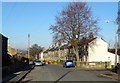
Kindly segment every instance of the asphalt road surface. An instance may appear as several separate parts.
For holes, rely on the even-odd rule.
[[[116,83],[115,80],[103,77],[98,75],[98,73],[102,72],[100,71],[89,71],[81,69],[67,68],[63,68],[62,66],[54,65],[46,64],[48,65],[42,66],[38,66],[33,69],[22,81],[25,83],[29,82],[28,83],[35,81],[50,81],[56,83],[62,81],[107,81],[105,82],[109,81],[108,83],[110,83],[110,81],[114,81],[113,83]]]

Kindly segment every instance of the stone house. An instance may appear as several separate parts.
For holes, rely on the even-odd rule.
[[[72,58],[72,56],[73,50],[71,44],[70,46],[66,45],[65,45],[58,47],[54,47],[50,48],[43,52],[44,58],[45,59],[59,59],[57,58],[64,59],[68,59]],[[70,55],[71,55],[71,56],[70,57]]]
[[[114,65],[115,61],[115,54],[113,54],[109,52],[108,51],[108,45],[103,39],[99,38],[94,38],[90,40],[89,40],[87,44],[86,45],[84,44],[83,43],[78,45],[79,52],[80,58],[80,62],[111,62],[111,65]],[[60,47],[53,47],[48,50],[45,52],[44,51],[44,56],[46,56],[50,58],[54,58],[69,59],[73,59],[74,61],[76,60],[75,53],[74,53],[72,45],[64,45]],[[118,60],[117,61],[118,63]]]
[[[116,58],[115,54],[113,54],[109,52],[108,51],[108,45],[104,40],[100,38],[97,38],[95,39],[88,44],[88,52],[87,61],[90,62],[94,62],[92,61],[97,62],[111,62],[111,65],[114,65],[115,61],[115,56]],[[117,61],[118,63],[118,58]]]
[[[8,44],[8,54],[12,56],[17,55],[17,49],[13,48],[10,44],[9,42]]]

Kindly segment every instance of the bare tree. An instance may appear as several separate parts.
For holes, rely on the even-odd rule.
[[[38,46],[38,44],[36,44],[32,45],[32,47],[30,49],[30,55],[35,56],[37,56],[38,59],[38,55],[44,50],[44,47]]]
[[[91,8],[87,6],[87,3],[85,2],[71,2],[73,3],[69,3],[61,12],[60,11],[56,17],[56,22],[55,24],[50,26],[50,31],[51,29],[54,35],[53,37],[56,42],[67,43],[72,45],[74,49],[75,55],[76,53],[77,62],[79,62],[80,61],[79,56],[78,49],[78,45],[79,41],[83,38],[89,38],[89,34],[95,35],[99,31],[99,27],[97,26],[98,20],[97,18],[93,16],[91,12]],[[79,65],[79,63],[76,64]]]

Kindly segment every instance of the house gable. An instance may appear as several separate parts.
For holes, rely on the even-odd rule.
[[[107,56],[108,49],[108,45],[104,40],[100,38],[97,38],[95,39],[88,44],[88,61],[108,61],[109,60]]]

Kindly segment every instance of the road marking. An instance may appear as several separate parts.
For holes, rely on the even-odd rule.
[[[69,73],[72,71],[69,71],[63,75],[57,80],[53,83],[56,83],[60,81],[58,80],[60,80],[64,77]]]

